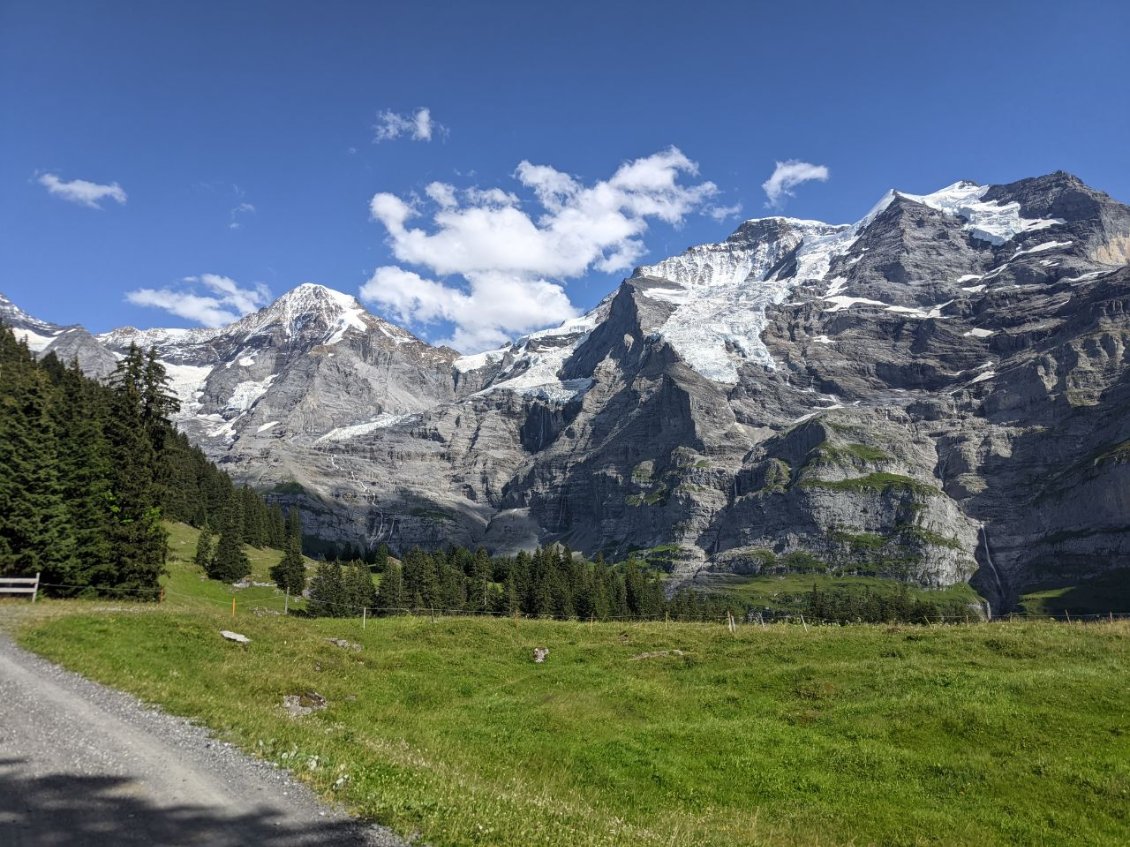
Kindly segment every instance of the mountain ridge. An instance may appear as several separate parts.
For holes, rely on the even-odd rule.
[[[664,549],[677,580],[693,581],[699,573],[794,568],[800,553],[839,572],[870,572],[937,586],[972,578],[996,606],[1008,606],[1020,588],[1063,566],[1082,573],[1130,564],[1130,531],[1119,528],[1120,503],[1130,502],[1130,480],[1119,451],[1130,441],[1128,360],[1130,208],[1059,171],[998,187],[961,181],[924,196],[891,190],[858,223],[837,225],[778,217],[746,220],[727,238],[639,268],[594,309],[558,327],[529,334],[500,349],[461,357],[370,314],[351,296],[309,283],[221,330],[115,331],[88,339],[110,354],[140,338],[157,347],[186,406],[177,425],[236,476],[301,504],[312,516],[310,531],[329,541],[399,546],[483,543],[499,553],[559,540],[592,554]],[[42,322],[25,327],[45,354],[63,335]],[[1066,502],[1065,478],[1094,500],[1090,515]],[[1114,455],[1087,477],[1086,458]]]

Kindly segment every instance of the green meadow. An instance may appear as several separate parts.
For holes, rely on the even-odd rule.
[[[1130,623],[1077,624],[1034,622],[941,626],[740,626],[733,632],[720,624],[588,623],[486,618],[402,617],[356,620],[283,617],[283,596],[271,588],[234,589],[203,580],[190,563],[196,532],[175,526],[165,602],[160,607],[91,601],[48,601],[17,624],[20,643],[79,672],[200,722],[252,754],[290,768],[317,791],[358,814],[433,845],[720,845],[1130,844]],[[283,696],[310,691],[326,697],[327,709],[294,719],[282,708]],[[281,554],[252,550],[259,582]],[[252,639],[246,648],[221,639],[219,629],[237,629]],[[544,665],[532,661],[534,647],[550,648]],[[347,638],[362,649],[342,649],[329,638]]]

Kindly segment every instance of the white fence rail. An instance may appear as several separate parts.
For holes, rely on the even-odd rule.
[[[31,595],[31,601],[36,602],[40,580],[40,576],[38,572],[34,578],[24,577],[0,577],[0,595],[10,594],[15,595]]]

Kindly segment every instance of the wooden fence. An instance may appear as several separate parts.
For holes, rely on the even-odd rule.
[[[15,595],[31,595],[31,601],[35,602],[38,592],[40,575],[38,572],[34,578],[24,577],[20,578],[0,576],[0,595],[8,594]]]

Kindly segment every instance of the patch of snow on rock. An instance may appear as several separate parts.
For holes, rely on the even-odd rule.
[[[739,364],[747,360],[772,369],[775,365],[760,337],[766,323],[766,308],[783,302],[797,285],[816,282],[824,278],[834,257],[847,252],[856,237],[857,227],[783,218],[747,222],[744,226],[763,224],[767,235],[743,240],[741,230],[725,242],[694,247],[680,255],[636,270],[635,276],[662,279],[676,284],[677,288],[644,288],[645,297],[672,303],[677,306],[658,331],[688,365],[707,378],[724,383],[737,383]],[[796,272],[784,277],[770,273],[791,251],[796,250]]]
[[[983,202],[982,198],[991,188],[966,181],[961,181],[931,194],[920,195],[898,192],[903,197],[923,204],[965,221],[964,229],[976,238],[998,246],[1022,234],[1065,223],[1064,219],[1028,219],[1021,217],[1019,202],[1003,203]]]
[[[251,409],[254,405],[267,391],[277,375],[273,374],[260,381],[246,381],[238,383],[228,401],[226,409],[245,412]]]
[[[463,371],[483,366],[480,362],[489,361],[500,353],[503,359],[508,355],[514,358],[491,384],[477,393],[483,395],[499,390],[505,390],[554,402],[567,402],[591,388],[591,379],[561,380],[558,375],[564,364],[574,351],[607,316],[612,298],[607,298],[584,315],[566,321],[557,327],[544,330],[522,337],[509,348],[462,358],[456,362],[456,367],[464,363]]]
[[[1010,258],[1010,260],[1022,255],[1035,253],[1060,248],[1071,246],[1073,242],[1069,241],[1059,242],[1061,241],[1050,241],[1029,248],[1017,249]]]
[[[838,295],[824,298],[826,302],[829,302],[833,304],[831,308],[827,309],[828,312],[838,312],[859,304],[879,306],[886,308],[894,308],[883,302],[867,298]]]
[[[348,440],[376,430],[389,427],[413,416],[409,415],[380,414],[374,419],[361,423],[333,429],[316,439],[315,443],[320,443],[328,441],[339,441]]]
[[[55,340],[55,336],[42,335],[29,329],[18,329],[13,331],[16,338],[23,341],[32,352],[40,353],[44,350]]]
[[[212,367],[176,364],[160,361],[164,368],[169,381],[169,387],[181,402],[181,415],[193,415],[200,405],[200,394],[209,375],[212,371]]]

